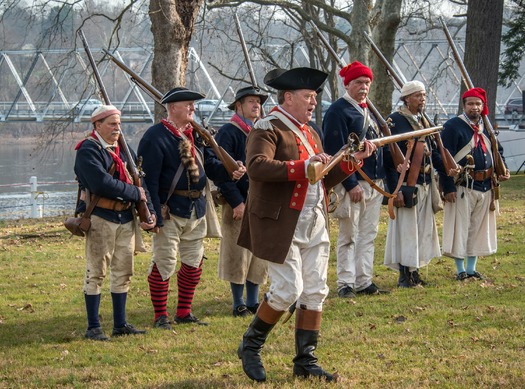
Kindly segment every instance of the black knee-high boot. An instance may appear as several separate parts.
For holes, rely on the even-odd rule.
[[[317,377],[329,381],[335,379],[333,375],[325,371],[322,367],[317,364],[318,358],[313,354],[317,346],[322,312],[310,310],[296,309],[296,328],[295,332],[296,350],[296,356],[293,360],[294,364],[293,371],[293,375],[306,378],[311,377]]]
[[[260,353],[266,340],[268,335],[284,312],[275,310],[268,305],[264,300],[260,305],[256,314],[250,325],[244,335],[238,349],[238,355],[242,362],[243,370],[249,378],[258,382],[262,382],[266,380],[266,373],[262,362]]]

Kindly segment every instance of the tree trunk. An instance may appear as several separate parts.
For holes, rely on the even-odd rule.
[[[186,86],[186,74],[188,59],[188,50],[194,28],[194,24],[203,0],[150,0],[149,12],[154,43],[154,55],[152,63],[152,85],[164,94],[175,86]],[[157,121],[163,114],[162,108],[156,106],[155,115]]]
[[[464,63],[467,70],[475,87],[480,87],[486,90],[487,94],[489,114],[492,123],[494,123],[497,89],[500,52],[504,0],[469,0],[468,4],[466,37]],[[462,93],[467,89],[462,84]]]
[[[368,59],[369,47],[364,38],[363,37],[363,32],[370,33],[369,21],[371,18],[372,0],[363,0],[359,1],[354,1],[353,7],[352,9],[350,22],[352,27],[350,35],[349,52],[350,53],[349,62],[350,63],[356,60],[368,66]]]
[[[395,47],[395,39],[398,28],[401,21],[401,12],[402,0],[383,0],[376,3],[376,12],[379,16],[377,21],[377,25],[370,25],[373,32],[372,38],[387,60],[392,64]],[[371,99],[384,117],[388,116],[392,110],[392,96],[394,89],[394,84],[388,75],[384,66],[375,53],[370,52],[370,63],[374,76],[373,86],[371,89]]]

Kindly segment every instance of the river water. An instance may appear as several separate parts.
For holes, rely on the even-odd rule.
[[[72,215],[74,211],[77,193],[77,186],[73,169],[75,156],[74,147],[78,140],[62,143],[58,143],[46,147],[45,152],[38,152],[38,140],[32,141],[25,140],[19,143],[10,142],[0,143],[0,220],[7,219],[30,218],[32,213],[32,197],[36,203],[34,207],[37,215],[46,216]],[[37,189],[35,193],[31,193],[30,180],[32,176],[37,177]],[[128,139],[129,144],[136,150],[136,143],[132,139]],[[80,140],[83,135],[79,135]]]

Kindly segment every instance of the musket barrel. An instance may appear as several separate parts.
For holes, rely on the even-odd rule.
[[[419,130],[411,131],[404,133],[368,140],[372,143],[379,147],[384,145],[421,137],[431,135],[439,132],[444,128],[441,126],[432,127]]]
[[[503,176],[507,174],[507,169],[503,160],[503,158],[499,152],[498,147],[498,142],[492,125],[487,115],[482,115],[482,119],[485,126],[490,137],[492,151],[494,163],[494,168],[497,176]],[[448,42],[459,68],[466,86],[469,90],[475,87],[470,77],[462,59],[460,56],[454,41],[443,18],[440,18],[440,20]]]
[[[362,149],[363,144],[359,142],[355,136],[354,137],[350,136],[347,143],[337,152],[327,164],[318,161],[310,162],[307,169],[307,174],[310,184],[314,184],[321,179],[342,160],[345,155],[349,153],[352,154]],[[384,137],[368,140],[372,143],[379,147],[390,144],[438,133],[442,130],[442,126],[433,127]],[[352,133],[351,135],[356,135]]]

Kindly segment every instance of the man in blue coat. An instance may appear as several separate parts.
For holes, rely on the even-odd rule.
[[[248,176],[244,175],[240,180],[215,181],[215,185],[219,188],[222,204],[222,237],[220,246],[218,272],[219,278],[229,282],[231,287],[233,299],[233,317],[253,315],[257,310],[259,303],[258,299],[259,285],[266,282],[268,263],[256,257],[248,250],[237,245],[237,241],[245,208],[249,185]],[[261,115],[261,108],[268,96],[259,89],[249,86],[238,90],[234,100],[228,107],[235,112],[229,122],[221,127],[216,136],[217,143],[237,161],[246,162],[246,140],[255,122]],[[246,302],[244,301],[243,294],[246,285]]]
[[[120,133],[120,111],[111,105],[102,105],[92,113],[93,131],[87,138],[78,144],[74,170],[79,182],[82,195],[77,213],[84,212],[87,204],[96,196],[100,197],[91,215],[91,226],[86,235],[86,271],[84,279],[84,292],[88,323],[85,337],[94,340],[108,340],[101,327],[99,317],[102,284],[108,267],[110,271],[110,285],[113,307],[113,336],[142,334],[146,332],[137,329],[126,321],[126,300],[133,269],[133,259],[135,248],[135,234],[141,234],[134,222],[135,218],[133,204],[139,201],[148,201],[149,197],[145,188],[135,186],[126,167],[130,162],[118,144]],[[146,230],[155,227],[155,213],[149,201],[148,205],[154,221],[150,224],[141,223],[140,227]]]
[[[339,231],[337,245],[337,281],[338,295],[343,298],[356,298],[356,293],[365,294],[377,294],[382,292],[373,282],[374,241],[378,231],[382,195],[371,186],[360,174],[356,172],[334,188],[340,199],[339,205],[333,214],[339,221]],[[343,79],[346,91],[345,95],[332,104],[323,117],[324,149],[328,154],[335,155],[347,141],[349,134],[354,133],[361,139],[374,139],[381,135],[375,118],[367,107],[366,100],[373,78],[371,69],[356,61],[340,70],[340,75]],[[372,156],[364,160],[363,171],[378,187],[383,188],[384,171],[382,149],[378,148]]]
[[[205,172],[210,164],[218,163],[216,159],[208,157],[208,152],[195,136],[192,125],[195,108],[194,101],[204,98],[203,94],[179,86],[165,94],[161,101],[166,106],[168,117],[147,130],[139,143],[138,153],[143,159],[143,170],[157,216],[157,223],[153,232],[153,254],[148,279],[152,303],[154,308],[154,326],[163,329],[171,329],[167,311],[169,283],[176,269],[178,255],[181,260],[181,266],[177,273],[178,301],[174,321],[179,324],[196,323],[201,322],[192,312],[192,304],[196,288],[201,278],[204,252],[203,240],[207,233],[205,188],[207,178]],[[215,170],[225,178],[228,174],[224,168]]]
[[[496,214],[499,210],[494,188],[497,181],[504,181],[510,179],[510,173],[507,168],[505,175],[496,176],[490,137],[481,117],[488,114],[486,92],[481,88],[471,88],[462,95],[464,113],[447,121],[442,132],[443,144],[462,168],[462,174],[455,180],[441,173],[440,177],[445,200],[443,226],[443,251],[444,255],[454,258],[457,270],[456,280],[462,281],[468,278],[484,279],[476,268],[478,256],[493,255],[497,250]],[[503,150],[498,141],[499,154],[503,155]]]

